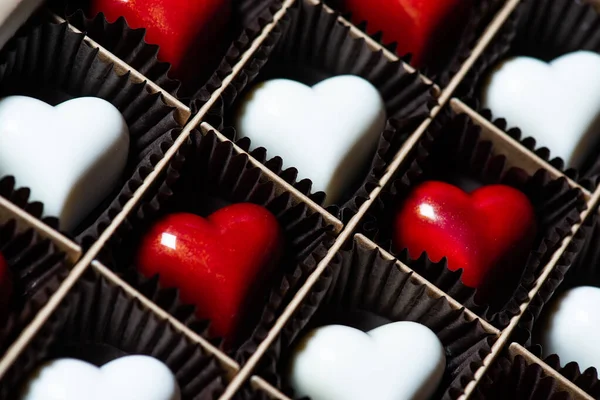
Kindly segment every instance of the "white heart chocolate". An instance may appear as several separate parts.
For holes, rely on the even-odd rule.
[[[178,384],[174,376],[168,367],[158,360],[148,356],[135,355],[120,358],[110,362],[99,368],[81,360],[65,358],[49,361],[38,367],[31,375],[26,383],[20,398],[22,400],[172,400],[180,400],[181,396]]]
[[[339,325],[331,325],[318,328],[310,332],[296,345],[290,364],[289,381],[298,397],[308,396],[313,400],[396,400],[400,399],[427,400],[436,390],[445,372],[445,354],[444,349],[438,338],[429,328],[417,323],[404,321],[384,325],[366,333],[350,327]]]
[[[129,131],[123,116],[112,104],[100,98],[86,97],[70,100],[53,107],[42,101],[27,96],[11,96],[0,99],[0,176],[13,175],[18,186],[31,188],[31,201],[42,201],[45,215],[59,217],[61,230],[72,231],[115,188],[126,166],[129,149]]]
[[[532,136],[540,146],[548,147],[552,155],[561,157],[569,167],[580,167],[590,149],[600,138],[600,55],[589,51],[579,51],[561,56],[549,63],[528,57],[515,57],[507,59],[494,68],[483,88],[482,97],[482,105],[492,111],[494,116],[506,119],[509,126],[519,127],[525,136]]]
[[[295,81],[283,79],[275,79],[258,84],[248,92],[242,101],[235,124],[240,137],[249,137],[254,147],[265,147],[271,156],[281,156],[286,167],[297,167],[300,177],[312,179],[314,191],[324,191],[327,195],[327,204],[336,203],[353,182],[360,178],[372,156],[379,138],[385,127],[386,117],[385,106],[378,90],[367,81],[357,76],[344,75],[327,79],[311,87]]]
[[[562,366],[574,361],[578,363],[582,371],[590,367],[600,368],[600,288],[588,286],[581,286],[563,292],[549,303],[540,322],[536,328],[537,339],[541,345],[545,356],[558,353]]]

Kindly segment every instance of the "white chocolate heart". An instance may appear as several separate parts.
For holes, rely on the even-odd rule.
[[[127,162],[129,147],[129,132],[124,118],[112,104],[100,98],[86,97],[70,100],[53,107],[39,100],[24,96],[11,96],[0,99],[0,176],[14,175],[18,186],[31,188],[31,200],[43,202],[45,215],[59,217],[61,230],[72,231],[114,189],[122,174]]]
[[[290,366],[289,381],[294,389],[297,397],[309,396],[312,400],[397,400],[401,399],[422,400],[428,399],[436,390],[443,376],[445,369],[445,357],[444,348],[435,334],[428,328],[418,323],[402,321],[384,325],[366,333],[350,327],[339,325],[331,325],[318,328],[308,333],[295,347]]]
[[[544,311],[544,315],[536,329],[536,335],[546,357],[552,354],[559,354],[562,366],[573,361],[578,363],[582,371],[590,367],[600,368],[600,288],[588,286],[582,286],[565,291],[550,303]]]
[[[589,51],[580,51],[564,55],[548,63],[530,57],[516,57],[510,58],[499,64],[491,73],[483,89],[482,104],[493,112],[494,116],[505,118],[510,126],[519,127],[525,136],[532,136],[539,145],[549,148],[552,155],[561,157],[569,167],[580,167],[588,151],[600,139],[600,55]]]
[[[250,137],[254,148],[265,147],[271,156],[281,156],[286,167],[297,167],[300,177],[312,179],[314,191],[324,191],[327,195],[327,204],[336,203],[364,169],[368,164],[379,138],[385,127],[386,117],[385,106],[379,92],[368,81],[356,76],[345,75],[330,78],[310,87],[298,82],[284,79],[275,79],[258,84],[247,93],[238,112],[235,125],[240,137]]]
[[[172,400],[180,400],[181,396],[178,384],[174,376],[168,367],[157,359],[147,356],[135,355],[120,358],[105,364],[100,368],[83,361],[69,358],[53,360],[45,363],[37,368],[26,383],[20,398],[22,400]]]

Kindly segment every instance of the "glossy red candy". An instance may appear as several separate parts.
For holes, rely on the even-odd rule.
[[[228,39],[228,26],[231,10],[231,0],[90,0],[90,13],[94,15],[103,12],[109,22],[114,22],[121,16],[125,17],[128,24],[133,28],[146,28],[146,42],[160,46],[159,59],[171,64],[173,76],[184,81],[194,81],[196,76],[203,75],[215,67],[215,61],[223,57],[224,47]]]
[[[455,186],[440,181],[427,181],[414,188],[405,201],[400,206],[395,216],[393,241],[397,251],[407,248],[411,258],[417,258],[425,251],[433,262],[447,257],[449,270],[463,269],[462,281],[465,285],[485,290],[480,296],[486,297],[487,292],[493,292],[496,286],[519,273],[535,239],[536,229],[535,212],[528,198],[521,192],[511,187],[503,185],[490,185],[481,187],[469,194]]]
[[[275,217],[266,208],[248,203],[239,203],[220,209],[206,218],[188,213],[176,213],[165,216],[153,225],[143,238],[138,251],[137,264],[139,270],[146,276],[160,275],[160,282],[166,287],[179,288],[182,301],[196,305],[198,317],[211,320],[211,332],[213,336],[234,340],[235,331],[246,306],[253,301],[253,294],[259,291],[262,281],[269,276],[282,251],[283,242],[281,230]]]
[[[413,56],[411,64],[418,68],[435,61],[448,55],[456,47],[456,43],[473,0],[344,0],[345,9],[352,13],[352,21],[356,23],[367,21],[368,34],[373,34],[382,30],[384,43],[398,42],[397,54],[403,55],[411,52]]]

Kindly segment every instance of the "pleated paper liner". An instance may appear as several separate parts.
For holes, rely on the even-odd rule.
[[[50,227],[57,229],[59,224],[58,219],[54,217],[45,217],[43,213],[43,204],[35,201],[30,201],[30,190],[27,188],[21,188],[17,187],[14,177],[9,176],[0,179],[0,196],[1,196],[25,211],[34,217],[40,220]]]
[[[347,74],[358,75],[370,81],[379,91],[385,102],[388,116],[416,126],[428,116],[429,109],[435,102],[431,83],[425,82],[417,72],[409,72],[401,61],[390,61],[382,51],[373,50],[363,37],[353,37],[348,26],[338,20],[339,13],[333,13],[321,3],[315,5],[310,0],[303,0],[295,3],[272,31],[213,106],[205,120],[218,128],[232,125],[235,112],[240,105],[238,100],[245,90],[266,79],[288,78],[312,85],[328,77]],[[364,174],[357,176],[355,184],[337,205],[329,210],[337,217],[344,214],[339,208],[355,211],[363,203],[405,138],[389,137],[382,135],[378,146],[370,163],[366,164]],[[273,163],[267,160],[278,155],[270,153],[267,147],[264,163],[271,169]],[[249,139],[242,145],[246,148],[253,148]],[[299,170],[298,175],[303,178],[310,179]],[[281,167],[281,160],[274,171],[278,173]],[[288,168],[296,166],[285,164],[285,158],[282,163]]]
[[[177,212],[189,212],[205,216],[220,208],[233,203],[248,202],[264,206],[276,217],[283,231],[285,243],[283,255],[270,280],[279,280],[281,274],[288,272],[312,254],[315,249],[327,248],[333,240],[335,230],[340,230],[314,208],[303,202],[293,193],[283,189],[249,161],[248,155],[237,153],[229,141],[220,141],[214,131],[204,135],[194,130],[187,142],[175,157],[169,167],[110,241],[103,256],[112,268],[119,272],[135,269],[135,258],[139,241],[150,226],[165,214]],[[242,338],[256,323],[257,314],[248,315],[239,333]],[[254,300],[257,307],[262,307],[264,299],[257,295]],[[266,296],[270,282],[264,282]],[[322,251],[320,257],[326,252]]]
[[[274,343],[268,350],[256,372],[279,387],[283,387],[285,393],[292,394],[292,390],[285,381],[285,373],[288,359],[296,341],[308,330],[317,326],[338,322],[336,316],[348,312],[367,312],[391,321],[413,321],[427,326],[438,336],[446,351],[446,372],[434,398],[453,399],[459,397],[486,355],[490,352],[497,333],[484,327],[481,322],[455,303],[450,302],[428,283],[413,274],[412,270],[383,255],[373,243],[361,237],[356,238],[336,255]],[[284,308],[278,304],[278,299],[287,295],[286,291],[292,289],[283,281],[280,289],[273,290],[270,301],[263,313],[262,325],[255,331],[254,337],[242,346],[237,358],[242,362],[252,354],[270,327],[273,313],[279,314]],[[299,267],[292,276],[306,274]]]
[[[162,151],[171,145],[180,130],[173,108],[166,105],[159,94],[152,94],[147,91],[145,83],[137,84],[130,81],[127,74],[120,76],[114,71],[113,66],[100,58],[97,51],[83,42],[83,35],[70,31],[66,24],[45,23],[30,29],[24,36],[12,39],[0,56],[0,82],[2,95],[23,94],[39,98],[52,104],[83,96],[93,96],[102,98],[112,103],[123,115],[129,127],[131,141],[128,162],[122,177],[115,190],[72,232],[77,241],[85,245],[91,243],[103,230],[120,210],[120,200],[130,197],[157,162]],[[2,176],[10,199],[18,200],[18,205],[33,211],[39,216],[40,210],[37,205],[33,208],[25,203],[24,191],[14,189],[20,185],[18,181],[10,188],[9,180]]]
[[[186,104],[191,105],[195,103],[195,99],[204,95],[203,89],[211,92],[220,86],[224,75],[215,72],[231,68],[267,24],[271,22],[276,11],[281,8],[281,0],[250,0],[232,1],[232,12],[229,30],[226,34],[225,47],[213,54],[202,55],[209,63],[207,69],[208,73],[198,74],[198,81],[182,83],[169,72],[170,64],[159,60],[159,46],[146,42],[144,27],[131,28],[123,17],[109,23],[103,14],[93,16],[88,11],[89,1],[83,0],[75,1],[59,0],[52,2],[51,7],[56,13],[87,34],[102,46],[165,90]]]
[[[496,293],[490,304],[476,304],[475,291],[464,286],[460,279],[462,271],[451,272],[445,268],[445,260],[433,262],[423,255],[417,260],[408,259],[407,252],[396,252],[402,262],[406,263],[427,279],[436,283],[445,291],[498,328],[505,328],[512,317],[519,313],[519,307],[527,298],[537,276],[567,234],[573,224],[579,221],[579,213],[586,207],[584,195],[579,189],[571,188],[565,178],[552,179],[550,173],[541,169],[530,177],[516,165],[508,164],[504,155],[495,150],[490,142],[480,140],[481,128],[473,123],[466,115],[457,115],[447,108],[431,125],[405,163],[368,212],[362,227],[365,234],[384,248],[394,253],[391,242],[394,216],[398,206],[416,185],[427,180],[440,180],[457,184],[466,179],[477,185],[501,183],[512,186],[526,194],[533,206],[537,216],[538,233],[518,283],[511,284],[504,295]],[[566,253],[572,262],[573,253]]]
[[[600,386],[597,374],[597,370],[593,368],[589,368],[585,371],[581,371],[577,363],[573,362],[562,362],[556,354],[545,357],[544,362],[556,371],[563,377],[594,398],[600,398]],[[541,346],[537,346],[530,347],[530,351],[537,356],[541,358],[542,356],[542,351]]]
[[[548,400],[573,400],[581,398],[577,390],[554,376],[553,371],[549,370],[549,366],[537,359],[520,346],[513,344],[498,357],[483,377],[471,398],[478,400],[511,399]]]
[[[47,301],[69,272],[70,263],[65,253],[59,250],[57,246],[48,239],[44,238],[32,228],[26,226],[8,215],[3,215],[0,224],[0,252],[6,261],[11,281],[12,291],[7,310],[2,310],[2,323],[0,329],[0,353],[4,352]],[[3,209],[2,214],[7,213]]]
[[[153,313],[119,287],[111,283],[91,267],[74,287],[5,375],[0,391],[0,399],[13,399],[24,381],[37,365],[47,360],[63,357],[81,358],[98,365],[125,354],[144,354],[157,358],[166,364],[176,376],[182,392],[182,399],[203,399],[216,398],[224,388],[226,372],[214,357],[209,355],[201,346],[179,332],[167,321]],[[160,298],[160,294],[156,294],[154,298]]]
[[[498,126],[558,169],[565,169],[564,160],[550,156],[553,149],[540,148],[528,132],[523,132],[510,121],[504,120],[502,115],[492,115],[491,110],[483,110],[479,100],[481,88],[488,73],[497,63],[510,56],[529,56],[546,61],[550,61],[562,55],[579,50],[588,50],[600,53],[600,32],[597,28],[600,24],[600,16],[592,6],[581,1],[571,0],[527,0],[522,1],[476,62],[464,79],[454,95],[462,99],[491,121],[495,122]],[[580,170],[567,169],[566,174],[587,188],[595,188],[600,174],[600,161],[597,156],[600,152],[600,145],[596,145],[589,153]]]
[[[430,59],[420,68],[426,76],[430,77],[444,88],[471,53],[472,49],[488,25],[504,3],[502,0],[481,0],[479,1],[471,1],[466,10],[462,28],[449,35],[443,35],[437,34],[433,39],[438,42],[443,41],[445,49],[440,52],[432,53]],[[374,37],[380,42],[382,37],[386,47],[397,54],[410,63],[410,55],[397,52],[397,43],[388,38],[385,31],[376,31],[370,26],[370,22],[359,19],[353,16],[351,11],[345,5],[345,0],[327,0],[328,4],[335,9],[343,12],[345,17],[356,25],[362,31]]]
[[[518,334],[515,339],[528,346],[533,346],[531,351],[545,358],[545,361],[559,372],[567,379],[595,398],[600,398],[600,383],[598,379],[597,370],[600,366],[591,367],[583,371],[574,360],[561,360],[558,355],[545,353],[542,347],[538,345],[538,339],[540,323],[544,315],[544,307],[557,296],[564,291],[577,286],[600,286],[599,258],[598,245],[600,241],[600,228],[597,215],[594,215],[584,223],[584,230],[580,233],[581,239],[577,251],[577,256],[570,267],[565,267],[562,258],[532,301],[518,328]]]

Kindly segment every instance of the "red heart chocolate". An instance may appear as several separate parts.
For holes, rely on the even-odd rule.
[[[160,46],[159,59],[172,65],[173,76],[185,81],[194,81],[198,75],[206,75],[223,56],[224,46],[228,39],[228,25],[231,9],[231,0],[106,0],[90,0],[90,12],[94,15],[103,12],[109,22],[114,22],[121,16],[125,17],[128,24],[133,28],[146,28],[146,42]]]
[[[462,281],[467,286],[484,290],[482,297],[486,297],[487,287],[500,285],[499,281],[491,282],[496,277],[508,278],[519,272],[532,246],[536,232],[535,212],[528,198],[521,192],[511,187],[503,185],[490,185],[481,187],[469,194],[457,187],[443,182],[427,181],[414,188],[395,214],[393,240],[396,250],[408,249],[411,258],[418,258],[424,251],[434,263],[447,256],[449,270],[463,269]]]
[[[247,203],[239,203],[220,209],[206,218],[188,213],[176,213],[165,216],[153,225],[143,238],[138,251],[137,265],[140,272],[146,276],[159,275],[159,280],[164,286],[178,288],[183,301],[197,306],[197,317],[211,320],[211,335],[232,340],[245,306],[250,302],[261,283],[268,276],[282,251],[283,242],[281,230],[275,217],[264,207]]]
[[[368,34],[373,34],[382,30],[384,43],[398,42],[397,52],[401,55],[409,53],[413,55],[412,64],[418,68],[436,61],[436,58],[444,58],[455,48],[457,39],[464,24],[472,0],[344,0],[345,9],[352,13],[352,20],[356,23],[367,21]]]

